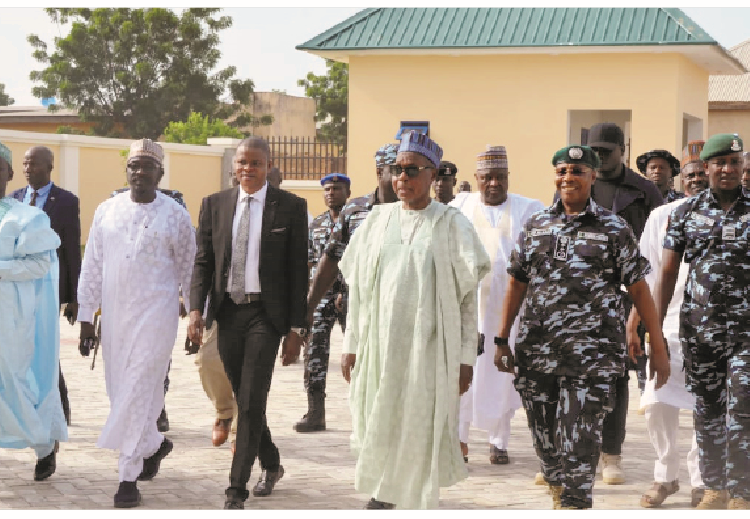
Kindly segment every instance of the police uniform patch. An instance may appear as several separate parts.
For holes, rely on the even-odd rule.
[[[608,241],[607,235],[603,234],[588,232],[578,232],[578,238],[581,239],[600,241]]]
[[[530,236],[533,237],[546,236],[554,234],[552,229],[534,229],[530,231]]]
[[[567,260],[570,241],[570,237],[565,235],[558,235],[556,242],[554,255],[555,259],[560,260]]]
[[[722,240],[735,240],[736,238],[736,228],[733,226],[724,226],[722,229]]]

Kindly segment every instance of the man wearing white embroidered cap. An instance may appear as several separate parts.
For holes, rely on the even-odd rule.
[[[104,201],[96,210],[86,246],[78,289],[79,317],[81,324],[81,353],[87,356],[94,334],[93,317],[98,307],[102,309],[102,345],[107,393],[110,400],[111,410],[98,442],[99,447],[119,450],[119,488],[114,498],[114,507],[125,508],[139,506],[141,499],[135,480],[151,480],[158,472],[161,461],[172,449],[172,443],[158,431],[156,422],[164,403],[163,383],[176,337],[179,318],[179,286],[189,287],[196,247],[195,234],[188,212],[171,198],[157,191],[163,157],[162,147],[148,139],[132,143],[127,163],[127,177],[131,190]]]

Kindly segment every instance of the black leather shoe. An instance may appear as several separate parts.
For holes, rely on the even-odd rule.
[[[379,510],[388,509],[394,509],[395,505],[391,503],[384,502],[371,498],[369,502],[365,505],[364,509],[372,509],[376,510],[381,509]]]
[[[150,481],[156,476],[159,470],[161,461],[173,450],[173,443],[168,438],[164,438],[163,442],[157,452],[148,458],[144,459],[142,473],[136,478],[140,481]]]
[[[120,482],[118,490],[114,497],[114,508],[131,508],[139,506],[142,500],[141,495],[136,485],[136,482]]]
[[[57,441],[55,447],[51,453],[44,458],[38,459],[34,471],[34,481],[42,481],[50,477],[56,470],[56,461]]]
[[[236,509],[237,510],[244,510],[244,501],[238,498],[227,497],[225,501],[224,508],[226,510]]]
[[[253,495],[257,497],[263,497],[271,494],[276,483],[283,477],[284,471],[283,466],[279,465],[279,468],[275,471],[269,471],[263,470],[263,471],[259,480],[253,488]]]
[[[159,432],[163,433],[169,431],[170,426],[167,414],[164,408],[163,408],[161,413],[157,420],[157,428]]]

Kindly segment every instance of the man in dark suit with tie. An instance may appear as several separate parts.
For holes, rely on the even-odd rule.
[[[252,137],[242,141],[235,152],[233,169],[240,186],[211,195],[203,199],[199,217],[198,244],[191,288],[189,336],[193,342],[201,344],[204,306],[210,291],[210,310],[218,325],[218,350],[237,401],[238,413],[236,447],[230,474],[230,484],[226,491],[225,509],[242,509],[249,493],[246,487],[254,461],[258,457],[263,472],[252,493],[257,497],[270,495],[284,471],[267,425],[265,411],[275,360],[281,337],[286,335],[282,348],[282,363],[286,365],[299,355],[302,340],[307,334],[306,326],[308,280],[307,253],[307,209],[305,200],[269,185],[267,175],[272,165],[268,144],[263,138]]]
[[[28,149],[25,154],[23,164],[24,172],[28,183],[27,187],[14,191],[11,196],[22,202],[42,209],[49,217],[52,229],[58,234],[61,244],[57,251],[59,262],[59,300],[61,305],[65,305],[64,313],[71,325],[75,323],[78,309],[77,290],[81,266],[81,232],[79,200],[76,195],[55,185],[51,180],[54,158],[52,151],[48,148],[39,146]],[[71,419],[67,388],[60,368],[59,379],[59,388],[64,414],[69,426]]]

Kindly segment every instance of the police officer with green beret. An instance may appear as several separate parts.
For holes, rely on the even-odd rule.
[[[633,231],[626,221],[593,201],[590,195],[600,158],[587,146],[569,146],[554,153],[555,178],[560,197],[552,206],[531,216],[520,234],[508,268],[511,277],[502,312],[495,361],[499,370],[512,373],[517,366],[515,385],[521,396],[545,480],[549,484],[555,508],[592,508],[592,493],[602,442],[603,421],[616,400],[616,379],[626,372],[625,317],[621,285],[625,286],[652,337],[651,377],[657,376],[656,387],[661,387],[669,377],[670,367],[654,304],[645,277],[650,268],[648,261],[641,255]],[[511,327],[523,303],[525,309],[515,343],[515,359],[508,344]]]
[[[680,262],[690,263],[680,316],[680,338],[685,360],[686,384],[696,398],[694,418],[701,473],[706,490],[698,509],[749,509],[750,503],[750,352],[750,194],[741,187],[743,141],[737,134],[716,134],[707,141],[700,155],[709,179],[709,187],[676,208],[671,213],[665,237],[661,275],[654,290],[659,316],[663,323],[673,293]]]

